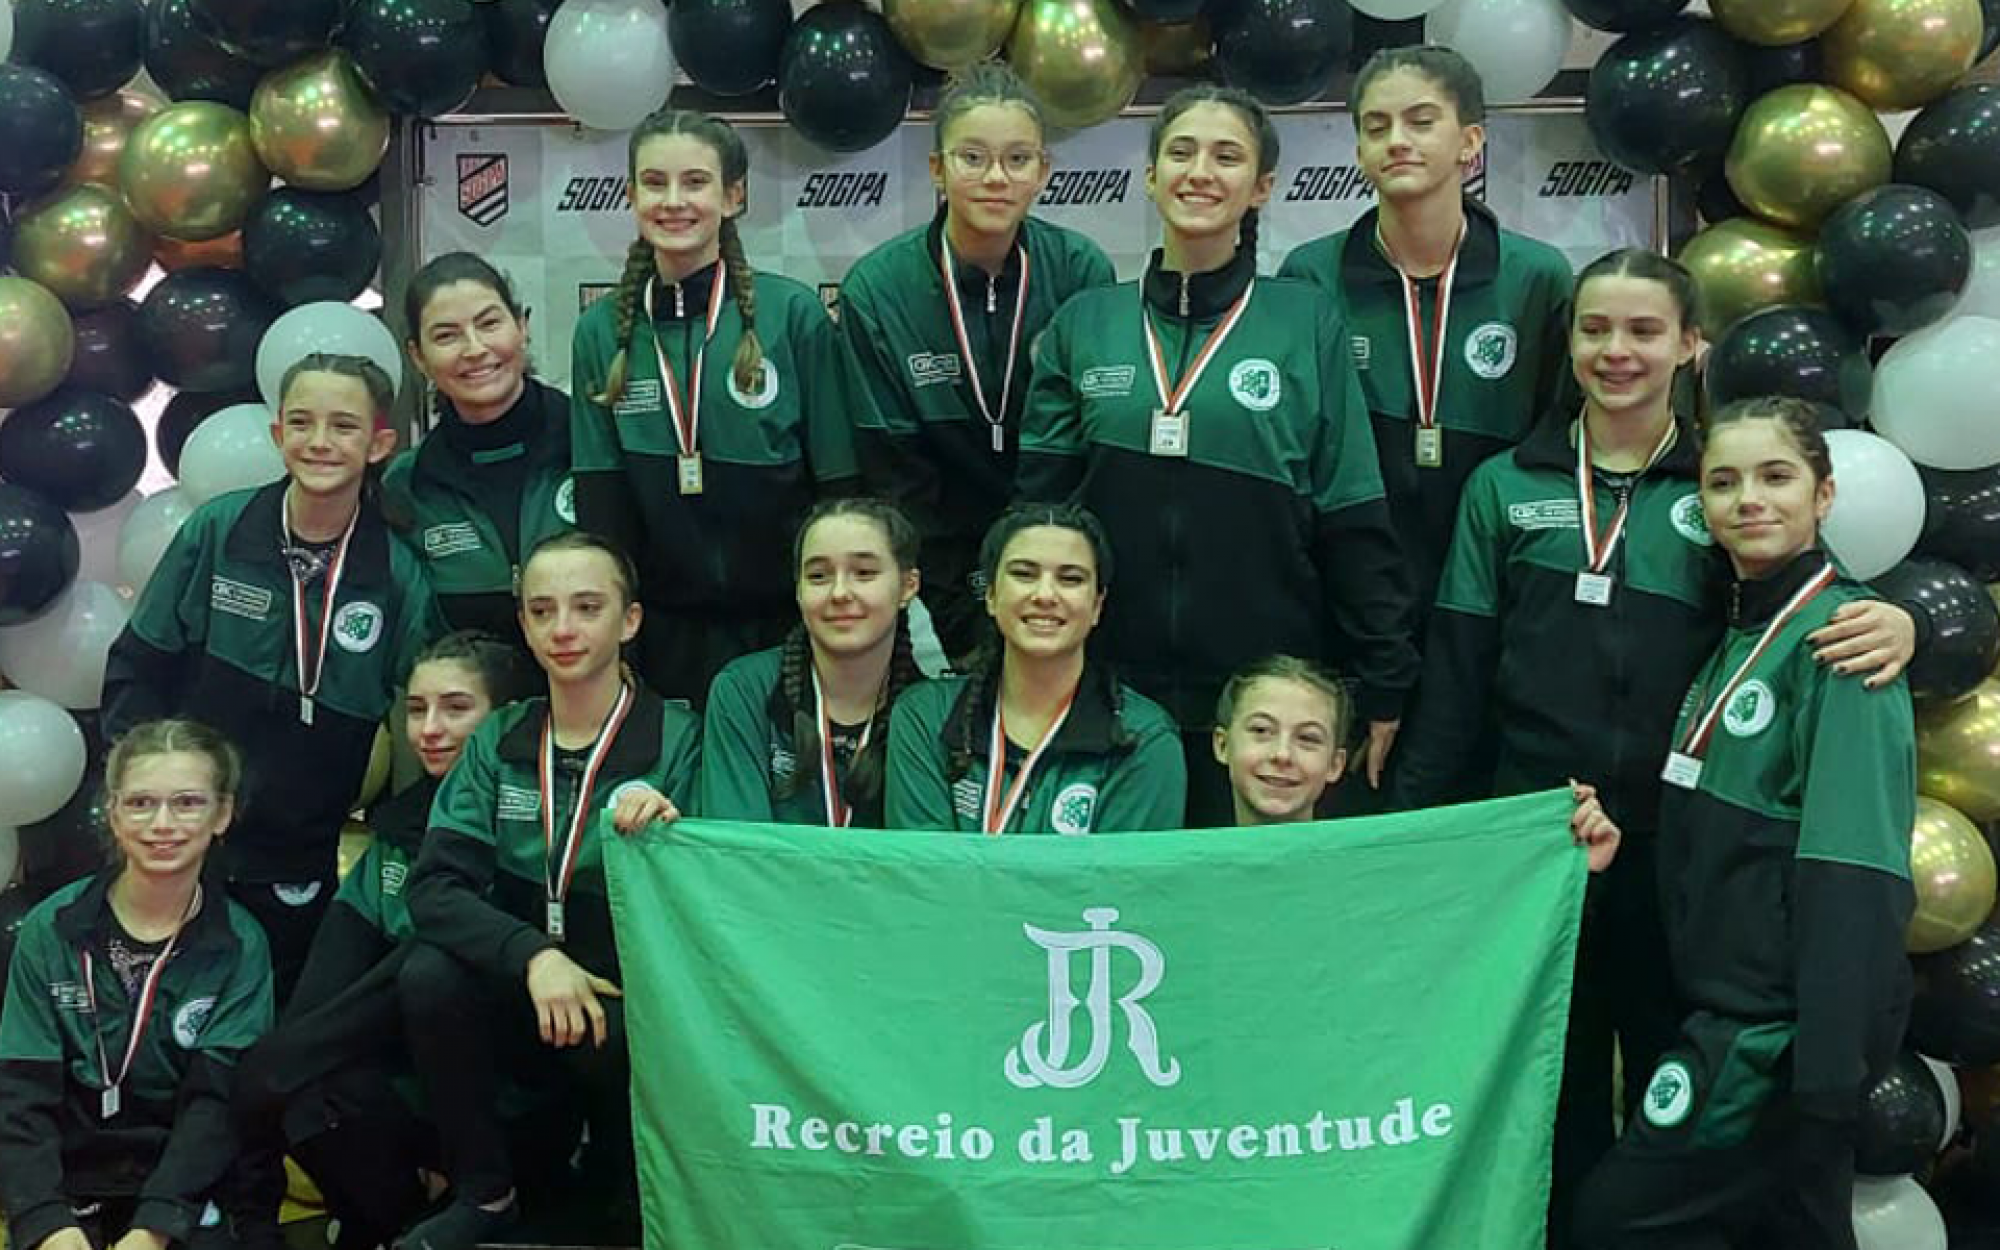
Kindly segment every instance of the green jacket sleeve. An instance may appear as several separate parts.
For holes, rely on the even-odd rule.
[[[806,449],[811,472],[823,495],[837,495],[853,489],[860,474],[855,449],[855,430],[873,404],[852,351],[817,298],[794,300],[796,308],[791,326],[803,376],[810,380],[803,404],[806,426]]]
[[[1552,411],[1573,412],[1583,401],[1573,375],[1568,349],[1574,279],[1566,263],[1556,262],[1541,280],[1547,284],[1542,324],[1531,328],[1541,336],[1533,348],[1540,370],[1536,381],[1534,419]]]
[[[1108,778],[1099,797],[1099,814],[1092,824],[1101,831],[1151,831],[1180,829],[1186,824],[1187,767],[1178,732],[1162,711],[1138,729],[1133,749]]]
[[[421,561],[398,539],[391,539],[398,549],[395,565],[402,593],[402,611],[396,638],[396,650],[392,664],[393,680],[400,685],[407,682],[418,657],[431,642],[449,632],[450,628],[428,574]]]
[[[65,1195],[58,1114],[65,1094],[66,1072],[61,1035],[50,984],[75,979],[61,964],[60,944],[39,916],[24,923],[11,959],[4,1009],[0,1009],[0,1207],[8,1215],[11,1245],[32,1248],[56,1230],[75,1225],[75,1218]]]
[[[182,524],[141,593],[128,621],[107,655],[102,705],[105,740],[115,740],[135,725],[168,715],[179,702],[181,681],[190,666],[183,657],[205,644],[211,588],[210,543],[221,541],[205,509]]]
[[[744,680],[739,665],[727,665],[713,681],[703,719],[704,760],[701,775],[699,809],[703,815],[714,819],[769,822],[774,819],[766,761],[766,713],[760,693]]]
[[[686,815],[710,815],[701,804],[701,793],[704,747],[700,721],[690,712],[668,704],[668,724],[664,730],[662,772],[665,795]]]
[[[588,315],[578,322],[573,340],[570,433],[577,528],[607,537],[628,553],[635,552],[642,534],[636,502],[633,498],[613,412],[589,398],[602,389],[615,348]]]
[[[1080,302],[1072,298],[1033,343],[1032,372],[1021,415],[1020,448],[1016,468],[1016,496],[1022,499],[1036,502],[1064,500],[1073,496],[1081,486],[1087,454],[1079,397],[1071,371],[1068,343],[1071,322]]]
[[[890,829],[955,831],[956,822],[938,724],[921,711],[937,700],[927,684],[911,688],[900,700],[892,718],[886,763],[884,824]]]

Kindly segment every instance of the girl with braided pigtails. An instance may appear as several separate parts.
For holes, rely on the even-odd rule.
[[[881,828],[885,761],[891,708],[898,694],[920,676],[913,656],[907,608],[919,589],[917,529],[895,505],[864,498],[821,503],[801,526],[792,552],[800,620],[780,646],[735,659],[717,676],[706,707],[700,812],[708,817],[842,827]]]
[[[780,571],[794,527],[816,499],[847,494],[856,474],[851,421],[866,402],[856,366],[816,293],[798,282],[749,268],[736,224],[746,205],[748,152],[726,121],[671,108],[645,118],[629,142],[630,197],[639,230],[615,292],[586,311],[574,333],[572,432],[577,524],[611,538],[637,558],[646,599],[636,664],[645,682],[663,696],[699,702],[725,661],[780,641],[792,621],[791,587]]]

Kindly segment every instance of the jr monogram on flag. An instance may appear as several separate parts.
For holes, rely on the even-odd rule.
[[[1432,812],[1265,830],[1210,830],[1043,839],[817,830],[690,821],[606,846],[633,1058],[635,1128],[648,1250],[1530,1250],[1541,1245],[1551,1133],[1585,869],[1568,835],[1569,796],[1555,793]]]

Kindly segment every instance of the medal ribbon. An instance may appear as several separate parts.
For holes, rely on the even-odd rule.
[[[1005,421],[1028,298],[1030,271],[1029,256],[1024,247],[1017,245],[1016,251],[1021,263],[1020,279],[1016,295],[1016,307],[1010,331],[999,408],[995,410],[989,406],[976,358],[971,347],[948,241],[940,231],[940,259],[941,273],[951,324],[964,361],[974,400],[979,412],[990,426],[1001,427]]]
[[[115,1079],[112,1075],[97,1020],[97,997],[94,984],[94,960],[87,946],[80,954],[87,1002],[103,1086],[107,1091],[121,1088],[132,1067],[148,1026],[151,1012],[165,968],[186,922],[199,909],[202,895],[198,883],[186,911],[143,980],[126,1046]]]
[[[1737,668],[1714,701],[1693,725],[1683,742],[1681,753],[1698,760],[1703,757],[1722,710],[1785,625],[1833,582],[1838,574],[1830,562],[1798,589],[1768,624],[1751,652]]]
[[[699,455],[698,441],[703,368],[706,350],[716,331],[724,299],[727,280],[726,271],[717,264],[712,285],[703,338],[691,367],[692,376],[684,399],[673,370],[660,340],[657,324],[653,319],[653,290],[656,283],[648,282],[644,292],[644,308],[653,333],[653,341],[669,411],[679,442],[681,454],[689,456]]]
[[[1418,421],[1421,428],[1435,429],[1437,404],[1441,390],[1445,349],[1456,271],[1467,228],[1463,221],[1449,259],[1439,279],[1436,335],[1427,343],[1428,331],[1424,323],[1419,283],[1406,272],[1390,250],[1377,226],[1377,240],[1402,282]]]
[[[1580,419],[1578,423],[1576,480],[1580,507],[1580,523],[1589,572],[1601,574],[1609,564],[1627,521],[1631,497],[1629,492],[1621,502],[1607,529],[1600,535],[1597,526],[1587,419]],[[1646,469],[1651,469],[1665,453],[1676,437],[1676,426],[1670,421],[1646,462]]]
[[[830,826],[837,828],[849,827],[852,816],[851,808],[842,801],[836,774],[831,732],[832,727],[816,666],[813,672],[813,689],[820,741],[822,787]],[[872,713],[862,732],[856,751],[857,755],[867,747],[872,732],[874,717]]]
[[[989,751],[989,772],[984,803],[984,832],[995,837],[1004,833],[1026,791],[1028,782],[1044,751],[1063,725],[1074,701],[1075,693],[1073,689],[1042,737],[1025,759],[1013,783],[1002,798],[1001,784],[1004,773],[1007,741],[1004,728],[1004,714],[997,696]]]
[[[1189,370],[1176,386],[1169,387],[1160,344],[1142,295],[1141,318],[1150,366],[1164,413],[1180,413],[1184,402],[1219,349],[1239,321],[1248,304],[1255,285],[1254,279],[1210,332]]]
[[[355,529],[360,510],[357,506],[339,540],[325,574],[325,588],[316,650],[308,667],[308,637],[310,632],[307,620],[306,582],[300,578],[297,568],[288,557],[287,564],[293,588],[295,651],[300,695],[307,699],[314,697],[321,682],[331,630],[335,617],[337,591],[350,541]],[[291,543],[292,532],[289,523],[289,491],[281,509],[281,538],[286,546]]]
[[[544,866],[547,901],[559,904],[566,898],[575,866],[598,772],[635,700],[632,686],[623,684],[618,699],[610,711],[589,753],[573,811],[558,855],[555,832],[554,737],[552,712],[543,725],[538,773],[545,848]]]

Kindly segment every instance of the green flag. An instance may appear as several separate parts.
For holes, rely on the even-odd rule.
[[[1307,826],[1046,838],[837,831],[692,821],[606,847],[632,1048],[635,1134],[648,1250],[1530,1250],[1541,1246],[1550,1141],[1586,865],[1568,837],[1569,796],[1551,793],[1450,809]]]

